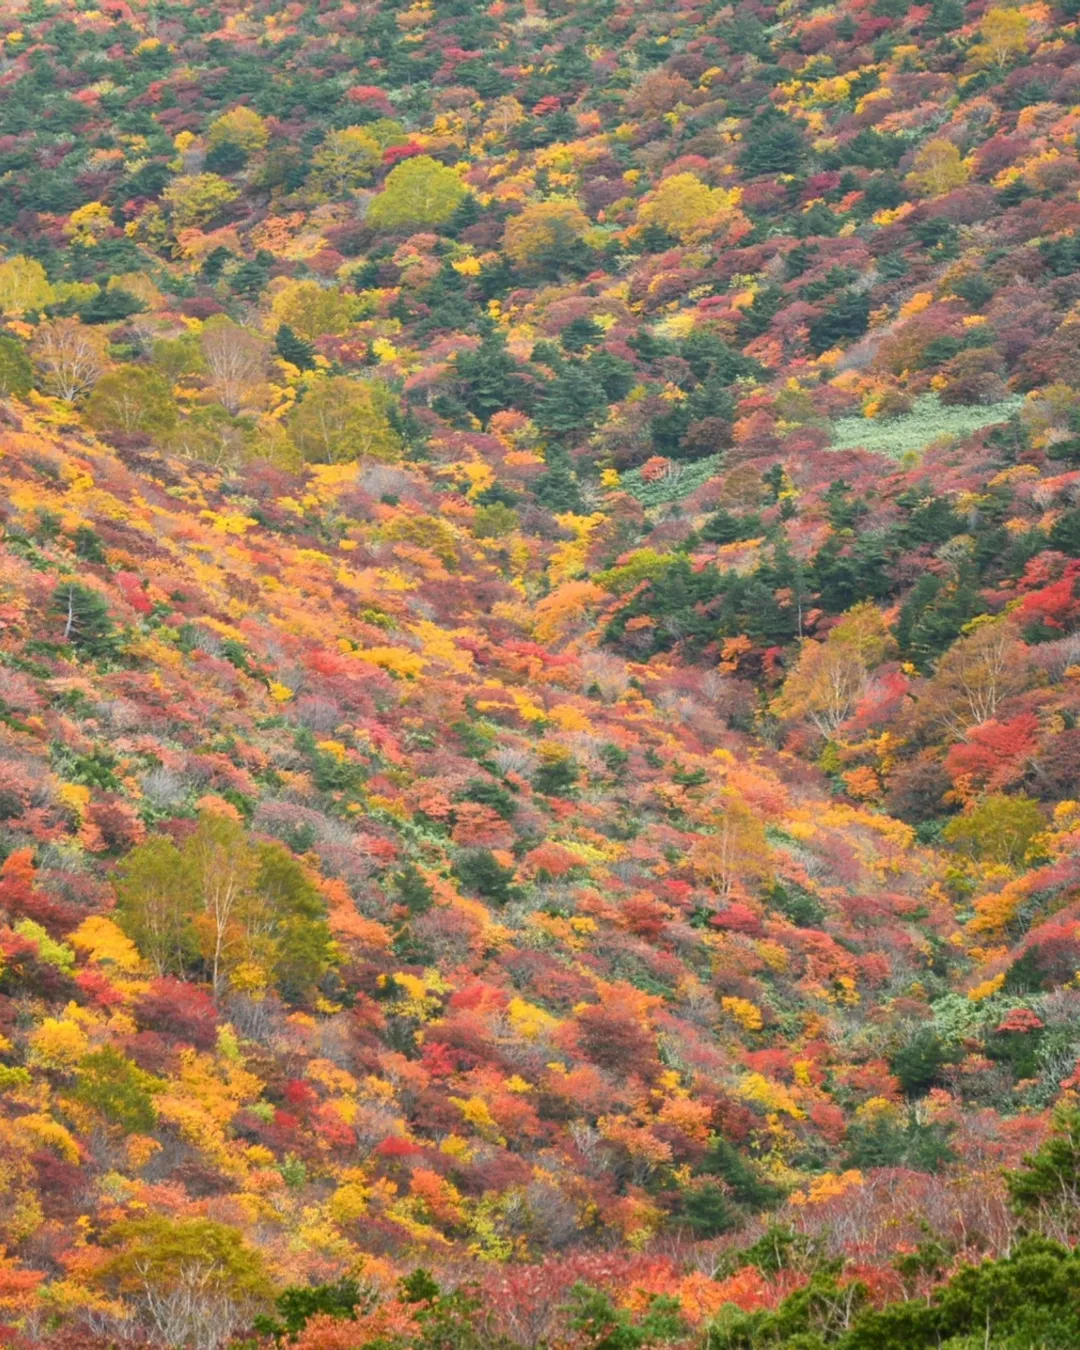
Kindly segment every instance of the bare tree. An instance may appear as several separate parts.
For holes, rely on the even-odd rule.
[[[200,335],[200,345],[212,388],[218,399],[229,412],[235,415],[243,405],[245,394],[264,376],[270,346],[261,336],[223,316],[208,320]]]
[[[46,391],[70,402],[92,389],[107,367],[107,337],[101,330],[85,325],[72,318],[62,318],[39,326],[31,347],[31,353]]]
[[[141,1313],[140,1321],[151,1328],[155,1343],[169,1347],[188,1346],[195,1350],[217,1350],[250,1320],[253,1309],[244,1302],[239,1302],[220,1286],[220,1276],[213,1266],[193,1263],[184,1267],[176,1281],[164,1285],[153,1268],[148,1267],[141,1272],[142,1286],[136,1301]]]

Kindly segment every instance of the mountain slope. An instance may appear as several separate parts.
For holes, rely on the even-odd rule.
[[[1075,1224],[1051,1192],[1073,1195],[1080,902],[1080,439],[1076,15],[1069,6],[742,5],[325,3],[25,5],[0,17],[0,1236],[4,1333],[15,1346],[253,1345],[296,1333],[303,1348],[804,1344],[919,1344],[984,1334],[972,1281],[1005,1279],[1022,1292],[1003,1333],[1034,1346],[1050,1335],[1033,1285],[1068,1287],[1071,1256],[1014,1242],[1021,1229],[1072,1241]],[[964,1262],[1010,1262],[947,1282]]]

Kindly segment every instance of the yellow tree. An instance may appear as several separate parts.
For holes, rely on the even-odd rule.
[[[916,712],[918,726],[942,728],[962,739],[969,729],[995,718],[999,708],[1006,699],[1021,692],[1031,679],[1031,668],[1028,647],[1018,640],[1011,623],[1002,619],[980,623],[954,643],[941,659],[933,676],[920,691]]]
[[[377,140],[362,127],[354,126],[330,132],[313,156],[311,182],[317,189],[337,197],[344,196],[363,184],[370,182],[375,169],[381,161],[381,148]]]
[[[211,123],[206,136],[207,148],[212,149],[224,144],[234,145],[249,155],[264,149],[269,140],[269,129],[264,119],[253,110],[243,106],[239,106],[219,116]]]
[[[195,927],[201,952],[209,967],[215,992],[220,992],[229,960],[248,927],[249,910],[258,903],[255,886],[258,872],[258,858],[246,839],[242,824],[226,816],[206,811],[200,815],[198,827],[183,851],[191,868],[199,900],[199,911],[195,919]]]
[[[239,190],[221,177],[211,172],[179,177],[169,184],[162,194],[162,198],[171,208],[173,224],[176,229],[200,227],[209,223],[239,196]]]
[[[85,416],[88,423],[100,432],[164,434],[173,429],[177,420],[176,402],[171,388],[158,372],[133,364],[117,367],[99,380],[86,403]]]
[[[356,380],[339,376],[316,379],[289,418],[289,431],[296,446],[307,461],[319,463],[342,463],[364,458],[392,462],[401,457],[402,439],[393,422],[396,400],[391,390],[379,380]]]
[[[773,711],[782,718],[795,720],[805,718],[811,722],[823,736],[832,737],[847,718],[865,688],[868,672],[857,652],[837,645],[807,640],[803,645],[796,667],[786,681],[781,694],[773,701]]]
[[[1030,23],[1028,18],[1021,10],[996,7],[987,11],[980,22],[980,34],[982,41],[971,49],[970,58],[976,65],[1002,67],[1027,50]]]
[[[691,847],[690,859],[696,874],[726,899],[739,882],[764,879],[770,872],[769,852],[763,822],[741,795],[732,789],[724,789],[714,801],[704,823],[710,831],[699,836]]]
[[[325,287],[312,280],[287,281],[275,291],[271,304],[271,320],[275,329],[284,324],[300,337],[310,341],[324,335],[340,335],[350,325],[355,309],[355,299],[332,287]]]
[[[153,835],[131,851],[115,874],[114,887],[117,899],[116,917],[121,928],[160,975],[182,973],[196,953],[194,922],[198,902],[195,876],[189,860],[169,838]]]
[[[511,95],[505,95],[496,99],[488,106],[483,131],[488,135],[504,138],[517,126],[526,119],[526,114],[520,102]]]
[[[554,198],[530,204],[518,215],[510,218],[505,228],[504,247],[508,255],[518,264],[558,264],[583,237],[589,227],[589,220],[576,202],[568,198]]]
[[[433,125],[433,131],[440,135],[448,135],[463,141],[466,152],[470,152],[473,133],[479,125],[485,105],[475,89],[470,86],[449,86],[438,91],[433,100],[437,115]]]
[[[538,641],[547,644],[556,643],[585,630],[595,609],[609,599],[608,592],[590,580],[569,580],[558,586],[548,595],[537,602],[533,610],[534,633]]]
[[[100,242],[112,227],[112,216],[108,207],[99,202],[90,202],[72,212],[64,228],[65,232],[74,244],[90,247]]]
[[[936,138],[926,143],[916,154],[912,171],[907,176],[907,182],[923,196],[934,197],[943,195],[968,182],[971,167],[963,160],[957,147],[951,142],[943,138]]]
[[[55,299],[53,289],[40,262],[21,255],[16,255],[0,264],[0,310],[9,314],[21,314],[27,311],[43,308]]]
[[[693,174],[688,172],[673,175],[662,182],[653,196],[641,206],[637,217],[642,225],[654,225],[686,242],[696,237],[714,232],[735,210],[741,198],[741,190],[737,188],[728,191],[721,188],[710,188]]]
[[[773,711],[783,719],[808,719],[823,736],[831,737],[849,716],[865,690],[871,669],[882,661],[891,649],[892,641],[880,611],[870,602],[864,602],[851,610],[830,632],[825,642],[807,640],[803,645],[798,662],[773,704]]]
[[[975,804],[964,814],[953,818],[944,829],[943,836],[946,841],[957,846],[974,858],[1016,868],[1020,865],[1033,838],[1045,830],[1046,822],[1037,802],[1026,796],[1010,796],[1003,794],[992,794]]]

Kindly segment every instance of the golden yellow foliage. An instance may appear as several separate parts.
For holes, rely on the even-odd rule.
[[[946,194],[967,182],[971,172],[971,165],[962,158],[958,149],[952,142],[942,138],[936,138],[923,145],[915,156],[914,167],[907,177],[908,183],[923,196],[936,197]]]
[[[560,1024],[556,1018],[537,1006],[529,1003],[519,997],[514,997],[507,1006],[507,1015],[515,1032],[529,1040],[535,1040],[543,1036],[548,1036],[556,1030]]]
[[[731,1017],[745,1030],[751,1032],[761,1030],[763,1023],[763,1019],[761,1011],[754,1003],[742,998],[725,996],[720,999],[722,1010]]]
[[[74,1021],[67,1017],[62,1018],[46,1017],[42,1022],[29,1036],[29,1061],[46,1069],[69,1070],[74,1068],[90,1049],[90,1041],[83,1029]]]
[[[526,265],[549,259],[556,259],[584,236],[589,227],[589,220],[576,202],[568,198],[552,198],[546,201],[532,203],[519,214],[511,217],[507,223],[504,238],[504,247],[509,256],[520,264]]]
[[[692,173],[686,172],[673,175],[663,180],[653,196],[642,205],[638,213],[639,222],[644,225],[655,225],[685,242],[713,234],[734,216],[742,196],[741,188],[710,188]]]
[[[130,972],[137,970],[142,963],[137,947],[120,929],[113,921],[101,915],[91,915],[69,936],[68,941],[78,950],[85,952],[89,960],[94,963],[114,965],[119,971]]]
[[[805,1115],[787,1088],[782,1084],[773,1082],[756,1071],[744,1075],[738,1084],[737,1091],[738,1095],[745,1100],[760,1106],[766,1111],[785,1114],[794,1119],[802,1119]]]

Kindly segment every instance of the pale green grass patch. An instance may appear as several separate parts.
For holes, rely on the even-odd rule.
[[[1025,403],[1023,396],[1014,396],[989,406],[946,406],[941,404],[936,394],[926,394],[916,399],[912,411],[901,417],[884,420],[868,419],[861,416],[844,417],[834,422],[831,450],[861,449],[895,458],[922,450],[934,442],[943,439],[960,439],[988,426],[1004,422]]]
[[[671,473],[656,482],[647,482],[642,479],[640,469],[629,470],[621,475],[621,488],[639,500],[646,508],[653,507],[686,497],[720,472],[724,457],[718,453],[702,459],[686,463],[673,460]]]

